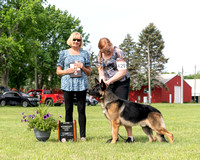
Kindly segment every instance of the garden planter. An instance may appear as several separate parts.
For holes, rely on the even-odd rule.
[[[44,142],[48,140],[50,136],[51,132],[46,131],[42,131],[35,129],[34,128],[34,133],[37,140],[39,141],[43,141]]]

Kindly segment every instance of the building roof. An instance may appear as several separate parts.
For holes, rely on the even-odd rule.
[[[157,78],[159,81],[165,84],[166,83],[170,80],[174,78],[177,74],[160,74]]]
[[[200,96],[200,79],[196,79],[196,93],[195,90],[195,85],[194,87],[195,83],[195,79],[185,79],[185,80],[192,88],[192,96],[197,95],[195,96]],[[195,92],[195,93],[194,94],[194,92]]]

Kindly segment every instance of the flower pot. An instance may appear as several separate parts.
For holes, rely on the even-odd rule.
[[[41,131],[37,129],[34,129],[34,133],[37,140],[39,141],[43,141],[44,142],[48,140],[50,136],[51,132],[45,131]]]

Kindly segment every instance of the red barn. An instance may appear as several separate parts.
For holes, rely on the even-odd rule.
[[[173,74],[161,74],[158,78],[158,80],[165,84],[167,86],[168,90],[167,92],[163,87],[159,86],[157,87],[153,90],[151,92],[152,100],[151,98],[152,103],[160,103],[164,102],[171,103],[181,103],[181,78],[179,75]],[[147,102],[148,93],[145,92],[148,90],[148,86],[144,86],[140,89],[142,90],[130,91],[129,96],[129,100],[133,101],[134,102],[138,102],[140,103]],[[183,102],[192,102],[192,98],[191,91],[192,89],[190,85],[184,80],[183,81]]]

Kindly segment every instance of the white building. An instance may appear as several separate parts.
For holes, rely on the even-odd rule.
[[[185,80],[192,88],[192,97],[193,101],[197,101],[195,102],[200,103],[200,79],[195,79],[197,80],[193,79],[185,79]]]

